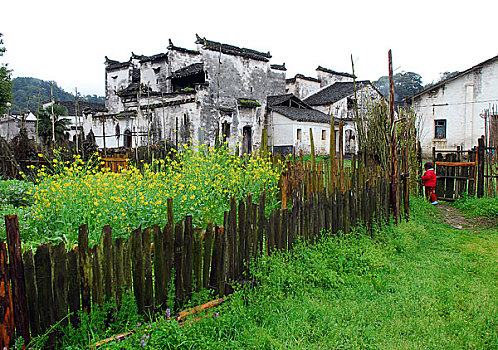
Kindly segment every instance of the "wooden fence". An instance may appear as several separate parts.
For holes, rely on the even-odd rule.
[[[432,154],[432,159],[435,166],[436,173],[438,180],[436,187],[436,195],[438,199],[454,201],[460,198],[465,194],[471,197],[496,196],[498,193],[498,147],[487,147],[485,137],[481,136],[478,140],[478,146],[468,150],[463,150],[459,148],[456,150],[439,150],[433,147]]]
[[[224,215],[224,226],[193,227],[191,215],[178,223],[173,223],[172,200],[167,200],[168,224],[162,228],[157,226],[134,230],[128,239],[119,238],[113,239],[111,227],[105,225],[99,245],[89,246],[88,231],[85,225],[79,228],[78,247],[67,247],[62,243],[55,245],[45,244],[21,254],[20,235],[17,216],[5,216],[9,262],[5,243],[0,241],[0,348],[12,344],[14,337],[22,336],[26,340],[45,332],[55,323],[79,325],[78,310],[90,311],[92,306],[101,304],[106,300],[113,299],[119,304],[124,293],[134,294],[139,312],[149,316],[166,308],[179,310],[194,292],[208,287],[221,296],[231,292],[236,284],[248,279],[248,261],[263,254],[271,254],[276,250],[290,250],[298,238],[313,242],[327,232],[348,231],[359,222],[368,226],[375,222],[383,222],[390,217],[390,195],[388,179],[376,170],[359,172],[356,179],[352,176],[345,180],[345,185],[331,192],[323,187],[319,190],[304,192],[297,190],[292,192],[288,203],[281,209],[273,210],[268,218],[265,217],[265,194],[261,195],[256,204],[251,195],[242,200],[231,199],[230,208]],[[168,299],[169,290],[174,290],[174,299]],[[49,343],[55,344],[55,336],[51,335]]]

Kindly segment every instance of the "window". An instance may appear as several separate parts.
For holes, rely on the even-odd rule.
[[[298,128],[297,131],[297,140],[301,140],[302,138],[302,130]]]
[[[230,136],[230,124],[227,122],[223,122],[222,125],[222,138],[225,143],[229,138]]]
[[[322,140],[326,140],[326,130],[322,130]]]
[[[435,120],[435,138],[438,139],[446,139],[446,120]]]

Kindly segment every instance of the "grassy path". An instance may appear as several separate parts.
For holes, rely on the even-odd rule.
[[[498,230],[487,221],[466,218],[453,207],[445,205],[434,207],[420,199],[413,199],[411,221],[398,226],[379,229],[370,234],[361,229],[347,236],[328,237],[314,246],[299,245],[291,255],[283,256],[275,254],[260,261],[258,268],[253,270],[258,283],[233,294],[231,300],[216,309],[217,316],[209,315],[201,321],[181,328],[166,320],[159,321],[149,326],[147,344],[143,347],[141,341],[147,335],[138,333],[125,342],[110,344],[109,349],[162,348],[211,349],[498,349]]]
[[[435,208],[420,200],[414,200],[411,222],[375,233],[374,239],[357,237],[334,240],[316,248],[300,251],[285,264],[273,261],[269,264],[270,276],[264,281],[249,305],[234,305],[231,311],[227,310],[226,319],[236,331],[227,332],[229,348],[326,349],[498,349],[498,231],[493,227],[481,227],[476,220],[465,219],[455,208],[443,205]],[[304,278],[306,282],[302,285],[292,278]],[[306,283],[314,284],[310,291]],[[219,330],[225,328],[220,321]],[[240,322],[233,322],[236,316]]]

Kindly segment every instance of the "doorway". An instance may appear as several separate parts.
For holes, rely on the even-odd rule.
[[[250,154],[252,151],[252,128],[249,126],[245,126],[243,129],[243,142],[242,153]]]

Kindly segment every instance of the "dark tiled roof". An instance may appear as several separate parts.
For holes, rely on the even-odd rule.
[[[166,60],[166,62],[168,58],[168,54],[166,53],[161,53],[159,54],[158,54],[150,56],[146,56],[139,61],[142,62],[152,61],[162,60]]]
[[[130,84],[125,88],[117,92],[117,95],[121,97],[131,96],[135,96],[139,93],[139,89],[140,85],[138,82],[133,82]],[[154,92],[146,85],[142,84],[141,96],[147,96],[147,94],[152,95],[156,95],[157,93],[158,92]]]
[[[312,77],[308,77],[301,74],[296,74],[296,76],[294,78],[286,79],[286,83],[293,83],[297,80],[295,79],[302,79],[315,82],[320,82],[320,80]]]
[[[355,77],[355,76],[349,73],[341,72],[339,72],[332,70],[319,66],[318,67],[316,70],[321,71],[332,74],[337,75],[353,78]]]
[[[283,71],[287,71],[286,66],[285,68],[285,63],[281,64],[283,65],[273,64],[270,65],[271,69],[279,70]]]
[[[114,60],[109,59],[106,55],[105,57],[105,60],[106,70],[112,70],[124,68],[129,67],[131,61],[121,62]]]
[[[478,64],[470,68],[442,81],[441,81],[434,85],[432,85],[410,97],[406,98],[406,100],[410,100],[411,99],[419,96],[426,93],[426,92],[431,91],[445,84],[450,81],[457,79],[461,76],[462,76],[472,71],[479,69],[488,64],[498,59],[498,55],[497,55]]]
[[[100,103],[94,103],[82,101],[78,101],[78,115],[80,115],[81,116],[83,111],[91,110],[92,111],[103,112],[107,111],[104,104]],[[70,116],[75,116],[76,114],[76,108],[75,101],[61,101],[56,103],[67,108],[69,117]]]
[[[229,55],[239,56],[256,60],[267,62],[272,57],[270,53],[265,53],[250,49],[245,48],[241,48],[231,45],[221,43],[208,40],[206,38],[202,38],[197,35],[196,44],[202,44],[204,49],[210,50],[223,53]]]
[[[335,82],[335,83],[327,87],[304,99],[304,102],[312,106],[317,105],[323,105],[332,104],[354,93],[354,82]],[[356,81],[357,90],[367,85],[371,85],[371,81]]]
[[[203,71],[204,67],[203,63],[195,63],[180,69],[172,73],[172,78],[181,78],[193,75],[199,73]]]
[[[270,109],[285,116],[290,119],[295,121],[310,122],[326,123],[330,123],[330,116],[324,113],[317,110],[293,107],[278,106],[274,106]],[[336,121],[333,122],[336,123]]]
[[[200,53],[200,52],[195,50],[191,50],[184,48],[176,46],[173,44],[171,39],[169,39],[168,51],[169,50],[173,50],[194,55],[199,55]]]
[[[293,97],[294,95],[291,93],[282,95],[268,96],[267,98],[267,102],[269,106],[275,106],[287,101]]]

